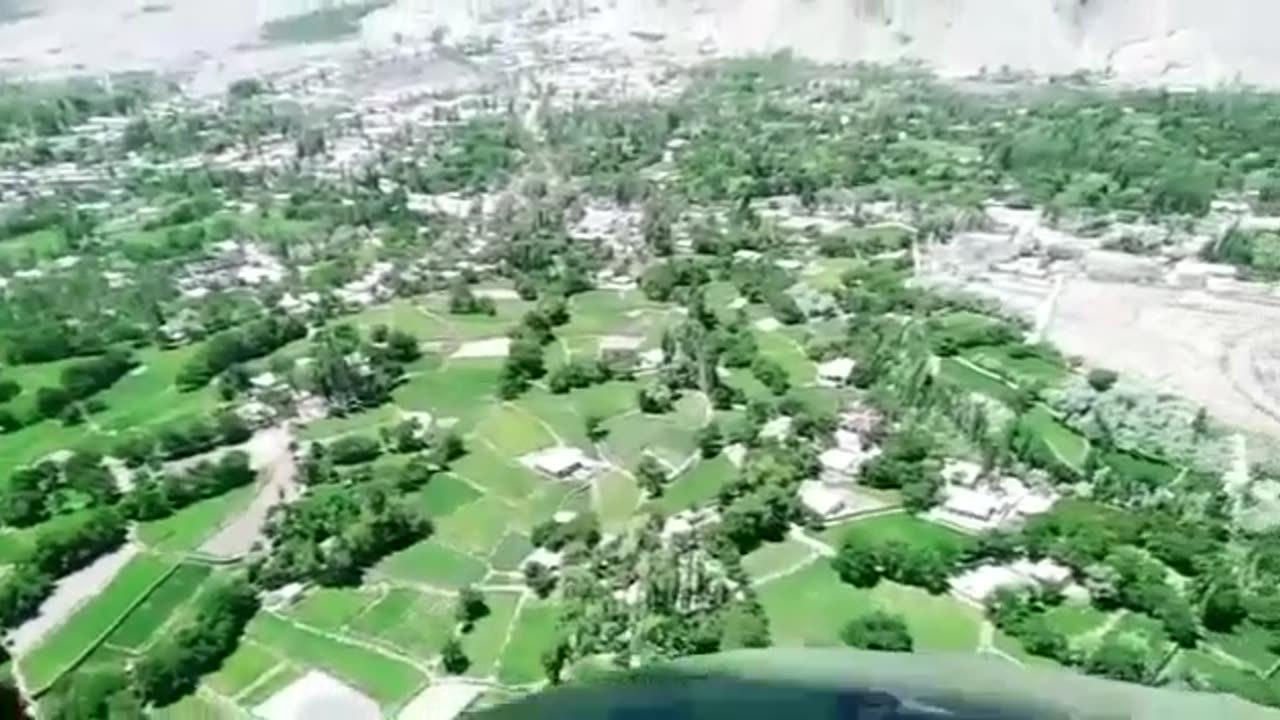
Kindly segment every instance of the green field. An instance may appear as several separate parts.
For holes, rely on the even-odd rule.
[[[775,543],[767,543],[742,558],[742,567],[751,578],[756,579],[791,568],[814,555],[814,550],[803,543],[790,539]]]
[[[1108,633],[1105,639],[1128,641],[1146,649],[1148,669],[1154,669],[1157,664],[1173,646],[1166,634],[1161,623],[1153,617],[1133,612],[1126,612]]]
[[[1280,655],[1273,651],[1273,634],[1266,629],[1246,620],[1230,634],[1210,633],[1205,640],[1224,652],[1254,667],[1259,673],[1268,673],[1280,660]]]
[[[941,548],[962,549],[972,542],[969,537],[959,532],[905,513],[892,513],[860,519],[854,519],[829,527],[821,533],[820,537],[829,544],[838,547],[848,535],[860,536],[869,540],[882,542],[892,540],[911,545],[925,544]]]
[[[1137,479],[1153,488],[1166,486],[1178,477],[1179,470],[1167,463],[1116,450],[1111,450],[1103,453],[1101,462],[1123,477],[1127,477]]]
[[[243,707],[256,707],[303,676],[307,670],[295,665],[283,663],[277,666],[251,686],[244,689],[237,699]]]
[[[598,491],[599,506],[596,510],[603,529],[607,532],[616,532],[625,528],[633,517],[641,499],[641,492],[634,477],[620,471],[615,470],[605,473],[595,480]]]
[[[429,538],[384,558],[375,568],[377,573],[400,580],[425,584],[440,588],[455,589],[478,582],[485,576],[488,567],[480,560],[445,546]]]
[[[877,609],[901,615],[912,633],[917,650],[956,651],[972,651],[977,647],[981,622],[981,612],[946,595],[932,596],[922,590],[884,581],[868,591],[841,582],[826,560],[820,559],[802,569],[757,587],[759,599],[769,619],[772,638],[776,645],[839,645],[839,631],[850,620]]]
[[[1007,404],[1013,404],[1017,398],[1017,390],[1011,387],[1004,382],[954,357],[944,357],[939,360],[939,375],[943,380],[969,392],[982,394]]]
[[[471,664],[467,671],[468,675],[479,677],[489,676],[495,672],[498,660],[506,642],[509,630],[518,605],[520,596],[514,593],[492,593],[484,593],[490,613],[476,622],[470,632],[462,637],[463,649]]]
[[[306,630],[270,613],[259,613],[248,626],[248,636],[277,653],[297,663],[325,671],[365,693],[385,708],[395,707],[405,702],[415,694],[426,681],[424,674],[414,667],[386,655],[352,644],[343,642]]]
[[[793,386],[801,386],[813,383],[816,379],[816,365],[808,357],[796,342],[781,332],[767,332],[757,331],[754,333],[761,354],[777,363],[786,371]]]
[[[344,434],[368,432],[385,425],[391,425],[397,422],[402,414],[392,405],[384,405],[376,408],[338,417],[327,417],[309,422],[300,430],[299,437],[305,440],[319,440],[333,438]]]
[[[377,593],[367,590],[340,588],[317,588],[310,591],[300,600],[296,602],[288,609],[287,614],[301,624],[327,631],[335,632],[341,629],[364,609],[374,603],[378,598]]]
[[[1108,614],[1098,610],[1091,605],[1072,603],[1065,603],[1048,611],[1045,615],[1045,620],[1051,628],[1061,633],[1069,639],[1092,633],[1102,627],[1108,619]]]
[[[441,367],[420,373],[398,388],[392,395],[397,406],[410,411],[429,412],[437,418],[456,418],[458,423],[455,427],[460,432],[466,432],[488,412],[497,387],[499,373],[503,362],[501,358],[449,360]]]
[[[1062,363],[1055,363],[1039,355],[1033,354],[1017,358],[1009,346],[982,346],[967,349],[962,356],[978,365],[1023,386],[1043,385],[1048,386],[1056,385],[1069,375],[1068,369]]]
[[[451,474],[446,473],[434,476],[413,498],[414,505],[427,517],[436,518],[448,515],[482,496],[482,492],[463,480]]]
[[[473,437],[468,443],[468,451],[466,455],[454,461],[451,466],[451,471],[494,495],[514,501],[527,497],[547,481],[514,459],[504,457],[484,440]]]
[[[257,483],[227,491],[223,494],[197,502],[163,519],[139,523],[137,529],[139,539],[148,546],[163,552],[184,552],[196,549],[206,540],[213,535],[236,513],[246,507],[258,492]]]
[[[494,407],[489,414],[480,420],[475,429],[476,433],[485,437],[501,455],[514,459],[531,452],[557,444],[556,439],[535,416],[515,406],[505,404]]]
[[[521,607],[513,625],[510,638],[502,653],[497,678],[505,684],[522,684],[536,682],[546,677],[541,660],[543,653],[552,648],[558,637],[559,608],[552,603],[538,600],[527,600]]]
[[[1076,469],[1083,468],[1089,451],[1089,444],[1087,439],[1057,420],[1047,408],[1042,405],[1035,405],[1022,416],[1021,421],[1029,432],[1040,439],[1054,456]]]
[[[262,646],[250,640],[242,640],[232,654],[225,659],[217,672],[205,678],[204,682],[217,692],[229,697],[235,697],[282,664],[280,659]]]
[[[503,571],[514,571],[519,569],[520,563],[534,550],[529,538],[525,535],[508,531],[503,537],[502,540],[489,559],[489,564],[494,570]]]
[[[202,349],[203,343],[194,343],[170,350],[146,349],[136,352],[142,368],[124,377],[96,397],[108,408],[90,417],[98,427],[108,432],[118,432],[131,429],[153,428],[179,420],[209,414],[219,403],[216,392],[212,386],[190,392],[179,391],[174,382],[179,372],[189,359]]]
[[[169,619],[179,607],[196,596],[198,589],[212,571],[212,566],[186,563],[180,565],[151,592],[142,603],[136,606],[108,638],[107,642],[112,645],[137,650],[148,644],[156,633]]]
[[[509,527],[516,523],[516,512],[511,506],[493,497],[486,496],[462,507],[452,514],[436,520],[436,533],[434,538],[445,545],[477,557],[487,557],[495,550]]]
[[[1216,690],[1241,696],[1254,702],[1273,706],[1280,701],[1280,679],[1274,678],[1264,679],[1208,652],[1200,650],[1183,650],[1176,659],[1177,671],[1190,674]]]
[[[349,631],[368,636],[414,657],[426,659],[437,655],[455,627],[453,599],[442,595],[429,595],[404,588],[393,588],[351,622]]]
[[[235,720],[240,717],[240,713],[237,709],[227,706],[212,698],[199,694],[191,694],[166,707],[154,709],[148,717],[158,720]]]
[[[713,458],[700,460],[670,483],[665,490],[663,496],[654,503],[655,508],[667,514],[709,503],[716,498],[721,488],[728,484],[737,475],[737,468],[722,454]]]
[[[41,645],[19,659],[19,667],[29,689],[40,691],[47,687],[105,638],[126,616],[170,571],[175,564],[150,555],[138,555],[129,561],[104,590],[94,596],[83,605],[62,625],[45,638]]]

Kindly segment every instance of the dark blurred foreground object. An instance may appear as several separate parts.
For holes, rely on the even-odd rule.
[[[476,714],[485,720],[550,720],[668,718],[675,720],[792,720],[834,718],[865,720],[918,719],[1063,720],[1280,720],[1280,712],[1231,696],[1134,685],[1052,670],[1018,667],[1000,658],[979,656],[885,653],[839,649],[769,649],[740,651],[681,660],[619,677],[603,684],[560,687]]]

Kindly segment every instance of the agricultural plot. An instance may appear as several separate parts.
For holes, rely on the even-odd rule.
[[[149,717],[158,720],[234,720],[240,716],[240,712],[213,699],[200,694],[191,694],[172,704],[161,708],[154,709]]]
[[[424,584],[439,588],[455,589],[478,582],[485,576],[488,567],[480,560],[450,548],[434,540],[427,539],[384,558],[375,568],[375,573],[399,580]]]
[[[780,331],[774,332],[764,332],[758,331],[754,333],[761,354],[778,363],[786,372],[793,386],[804,386],[816,381],[816,366],[806,355],[802,347],[792,338]]]
[[[407,299],[396,299],[386,304],[369,308],[346,319],[354,324],[365,327],[384,325],[391,329],[408,333],[423,341],[443,340],[453,337],[455,332],[448,316],[424,308]]]
[[[671,482],[660,497],[652,504],[656,509],[666,514],[671,514],[684,509],[695,507],[711,502],[715,499],[719,491],[735,477],[736,469],[730,461],[721,454],[713,458],[700,460]]]
[[[339,417],[328,417],[315,420],[302,427],[299,436],[305,440],[325,440],[351,433],[362,433],[372,431],[382,426],[394,424],[402,417],[399,411],[394,405],[384,405],[379,407]]]
[[[610,433],[605,442],[610,457],[627,468],[634,470],[644,453],[651,453],[674,468],[691,459],[696,449],[695,432],[709,420],[709,409],[702,395],[688,394],[678,401],[673,412],[662,415],[650,415],[639,412],[615,417],[606,423]]]
[[[644,323],[646,311],[656,307],[636,291],[621,292],[610,290],[592,290],[572,297],[569,304],[570,321],[556,333],[561,337],[588,336],[598,336],[624,333]]]
[[[1083,467],[1089,451],[1088,440],[1057,420],[1047,408],[1041,405],[1036,405],[1028,410],[1020,420],[1031,434],[1039,439],[1053,455],[1069,465],[1078,469]]]
[[[462,636],[462,645],[465,653],[471,662],[466,674],[476,677],[487,677],[494,674],[500,656],[506,643],[511,624],[520,603],[520,596],[514,593],[486,593],[485,597],[490,610],[489,614],[477,621],[469,632]]]
[[[448,515],[467,504],[479,498],[483,493],[467,482],[450,473],[435,475],[414,497],[414,506],[427,517],[436,518]]]
[[[488,564],[496,571],[510,572],[518,570],[522,561],[533,551],[534,547],[528,536],[518,533],[508,532],[503,537],[500,543],[488,560]]]
[[[559,607],[546,601],[538,600],[527,600],[522,604],[511,629],[510,638],[502,652],[498,672],[498,680],[506,684],[517,685],[536,682],[545,679],[545,674],[541,660],[543,653],[553,648],[558,638]]]
[[[1096,609],[1091,605],[1075,603],[1065,603],[1047,612],[1045,619],[1049,626],[1069,639],[1075,639],[1095,633],[1102,628],[1109,618],[1108,614]]]
[[[234,698],[275,671],[283,663],[276,655],[257,643],[243,638],[233,653],[224,660],[218,671],[206,677],[204,681],[210,688],[223,695]]]
[[[1149,616],[1127,611],[1114,626],[1106,636],[1106,640],[1128,642],[1146,651],[1146,665],[1149,671],[1153,671],[1174,647],[1166,634],[1160,621]]]
[[[454,461],[451,467],[452,472],[495,496],[514,501],[527,497],[548,481],[517,461],[514,457],[505,457],[492,447],[486,437],[471,437],[466,455]]]
[[[872,541],[882,542],[891,540],[914,546],[927,545],[942,549],[961,550],[973,541],[969,537],[959,532],[906,513],[892,513],[865,518],[855,519],[829,527],[821,533],[820,537],[831,546],[839,547],[846,536],[860,536]]]
[[[322,670],[360,690],[388,709],[402,704],[412,697],[426,680],[424,674],[415,667],[381,653],[298,627],[287,620],[270,613],[259,613],[248,626],[248,636],[276,653],[302,665]]]
[[[1201,683],[1218,691],[1237,695],[1261,704],[1274,705],[1280,697],[1280,680],[1274,677],[1264,678],[1213,654],[1202,650],[1183,650],[1176,659],[1173,674],[1194,677]]]
[[[494,398],[502,362],[501,358],[477,358],[473,359],[451,359],[438,368],[422,372],[397,389],[392,395],[397,406],[410,411],[428,412],[437,418],[456,418],[458,432],[467,432],[488,411],[490,400]]]
[[[182,393],[174,383],[180,370],[188,360],[202,349],[201,342],[170,350],[145,349],[136,353],[141,366],[96,396],[107,408],[91,417],[92,422],[107,432],[119,432],[127,430],[151,428],[208,413],[220,403],[213,387]]]
[[[1180,471],[1167,463],[1116,450],[1109,450],[1102,455],[1101,462],[1123,477],[1134,478],[1152,487],[1163,487],[1175,480]]]
[[[521,318],[533,305],[529,302],[517,299],[495,299],[496,314],[492,316],[480,314],[462,315],[449,313],[447,297],[440,295],[433,295],[420,303],[421,310],[430,317],[444,323],[446,337],[457,340],[464,340],[504,336],[507,330],[519,322]]]
[[[1266,629],[1246,620],[1230,634],[1214,633],[1208,634],[1207,641],[1221,651],[1253,667],[1258,673],[1267,674],[1280,660],[1280,655],[1273,651],[1273,635]]]
[[[774,643],[780,645],[840,645],[839,634],[844,624],[861,615],[878,609],[901,615],[913,635],[918,650],[971,651],[977,648],[981,623],[981,612],[948,596],[932,596],[922,590],[885,581],[868,590],[843,583],[825,560],[819,559],[804,568],[757,586],[759,598],[769,620]]]
[[[944,357],[939,360],[938,369],[939,376],[945,381],[952,384],[965,391],[984,395],[1008,404],[1013,404],[1017,398],[1017,390],[999,378],[960,359],[952,357]]]
[[[615,470],[603,474],[595,480],[598,502],[597,512],[603,529],[607,532],[618,532],[628,525],[640,502],[641,492],[634,477],[626,473]]]
[[[164,552],[186,552],[198,548],[241,510],[247,506],[259,490],[255,483],[226,492],[221,495],[205,499],[180,510],[165,518],[139,523],[137,527],[138,538],[149,547]]]
[[[240,705],[251,708],[263,703],[274,695],[287,687],[305,674],[305,670],[297,665],[282,663],[241,691],[237,699]]]
[[[487,496],[479,499],[436,521],[436,538],[441,543],[460,551],[482,557],[489,556],[501,541],[508,528],[516,523],[516,513],[511,506],[495,498]]]
[[[776,543],[768,543],[742,557],[742,566],[747,575],[755,580],[783,572],[797,566],[814,557],[815,551],[809,546],[791,539]]]
[[[316,588],[288,609],[287,614],[301,624],[327,631],[335,632],[340,630],[363,610],[379,598],[375,592],[356,589],[338,588]]]
[[[484,437],[503,457],[516,458],[531,452],[557,444],[557,439],[538,418],[514,406],[504,404],[496,407],[477,424],[475,432]]]
[[[68,621],[45,638],[42,644],[20,659],[18,665],[28,688],[42,690],[47,687],[101,642],[168,574],[173,567],[172,563],[153,556],[143,554],[135,557],[122,569],[106,588],[80,607]]]
[[[151,642],[158,632],[182,605],[196,596],[200,587],[212,572],[212,566],[200,564],[187,563],[180,565],[134,608],[107,638],[107,644],[132,650],[139,650]]]
[[[1033,386],[1038,385],[1053,386],[1061,382],[1070,374],[1064,364],[1053,362],[1040,354],[1032,353],[1022,353],[1009,346],[981,346],[967,349],[962,356],[983,368],[1024,386]]]
[[[393,588],[351,621],[348,631],[377,641],[417,658],[427,659],[437,655],[454,630],[453,599],[442,595],[430,595],[403,588]]]

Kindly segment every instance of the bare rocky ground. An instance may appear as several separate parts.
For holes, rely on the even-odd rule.
[[[199,548],[200,553],[211,557],[230,560],[245,556],[260,537],[269,512],[274,506],[294,500],[301,492],[295,481],[297,467],[290,446],[292,442],[292,431],[286,426],[277,426],[258,431],[245,447],[250,457],[251,465],[265,476],[257,494],[245,511],[221,529]]]
[[[18,76],[151,69],[182,74],[203,89],[222,89],[228,80],[245,75],[270,74],[366,51],[425,41],[444,27],[449,37],[498,36],[517,31],[526,36],[604,38],[604,44],[645,43],[681,61],[784,50],[825,62],[920,60],[945,75],[966,76],[1012,70],[1056,75],[1082,70],[1108,74],[1122,83],[1214,84],[1239,80],[1260,85],[1280,86],[1280,49],[1268,29],[1280,22],[1280,4],[1249,0],[629,0],[398,0],[366,17],[359,37],[334,43],[266,47],[258,36],[263,22],[337,4],[343,0],[0,0],[0,72]]]

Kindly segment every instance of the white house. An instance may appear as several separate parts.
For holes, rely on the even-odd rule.
[[[539,472],[557,479],[568,479],[588,471],[594,467],[594,462],[579,448],[567,446],[557,446],[537,451],[524,456],[522,460],[526,465]]]
[[[863,454],[839,448],[830,448],[821,453],[818,459],[823,471],[823,479],[831,482],[835,482],[851,480],[857,472],[864,458]]]
[[[845,514],[851,509],[850,494],[847,490],[841,490],[817,481],[807,480],[801,483],[799,487],[799,498],[802,504],[824,520],[830,520]]]
[[[855,366],[855,362],[849,358],[840,357],[821,363],[817,366],[817,376],[820,384],[831,386],[842,386],[846,384]]]

